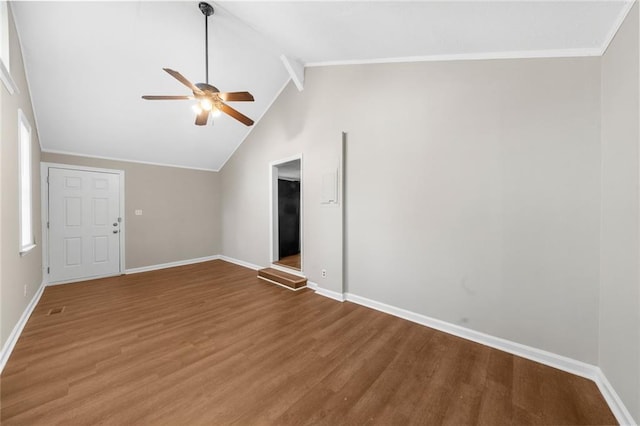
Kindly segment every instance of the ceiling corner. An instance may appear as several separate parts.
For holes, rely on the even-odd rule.
[[[600,56],[604,55],[610,44],[612,42],[627,16],[633,7],[636,2],[635,0],[626,0],[623,8],[613,24],[610,31],[606,37],[602,46],[600,50]]]

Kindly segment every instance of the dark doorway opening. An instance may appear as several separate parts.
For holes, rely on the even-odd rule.
[[[300,182],[292,180],[278,179],[278,216],[279,246],[279,260],[294,255],[300,255]]]
[[[272,183],[273,209],[272,224],[273,228],[272,239],[272,262],[277,265],[302,271],[302,216],[301,193],[302,189],[301,172],[301,157],[272,163]]]

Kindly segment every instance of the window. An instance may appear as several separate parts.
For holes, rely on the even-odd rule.
[[[9,16],[8,5],[6,0],[0,0],[0,58],[8,70],[10,65],[9,58]]]
[[[0,0],[0,24],[2,24],[0,27],[0,57],[8,69],[9,65],[9,9],[7,6],[7,0]]]
[[[31,143],[31,127],[27,119],[22,110],[18,110],[19,144],[19,196],[20,244],[20,253],[23,254],[35,247],[35,241],[33,229],[32,186],[32,166]]]
[[[8,2],[5,0],[0,0],[0,79],[4,84],[10,94],[13,94],[16,90],[15,82],[13,80],[10,74],[10,56],[9,29],[9,13]]]

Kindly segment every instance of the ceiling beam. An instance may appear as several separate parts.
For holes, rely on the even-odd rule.
[[[304,74],[305,68],[303,64],[299,61],[293,58],[283,55],[280,57],[287,71],[290,75],[298,90],[302,91],[304,87]]]

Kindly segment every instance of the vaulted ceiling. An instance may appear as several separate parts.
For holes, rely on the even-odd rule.
[[[205,81],[204,40],[204,18],[195,2],[12,2],[12,8],[21,42],[42,148],[47,151],[213,170],[219,170],[252,129],[224,115],[213,120],[213,125],[195,127],[191,101],[145,101],[139,97],[144,94],[189,94],[187,89],[163,71],[163,66],[177,70],[193,82]],[[309,2],[212,2],[216,12],[209,22],[210,82],[223,91],[249,91],[255,96],[255,103],[232,103],[234,107],[258,122],[290,78],[279,56],[283,55],[307,66],[397,61],[527,57],[596,56],[602,54],[629,9],[630,1],[530,1],[359,2],[355,1]]]

